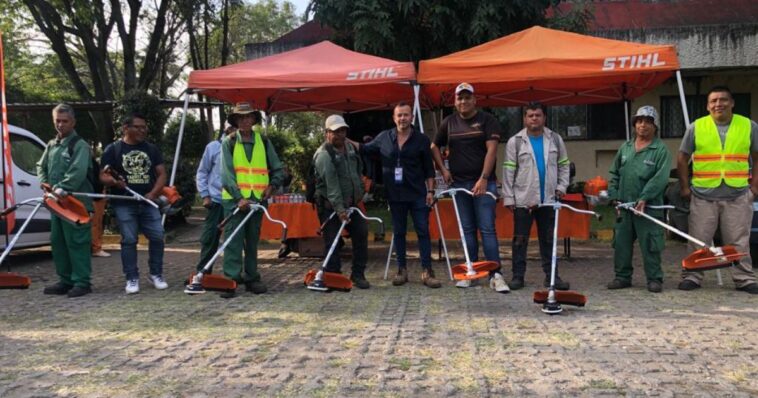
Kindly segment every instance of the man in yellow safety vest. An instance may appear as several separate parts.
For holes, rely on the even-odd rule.
[[[228,237],[244,218],[252,202],[265,202],[275,188],[280,186],[284,178],[282,164],[270,141],[263,137],[259,123],[261,118],[260,113],[252,108],[249,103],[242,102],[235,105],[229,117],[229,123],[238,129],[236,133],[228,135],[223,139],[221,152],[222,166],[222,203],[225,217],[229,215],[237,208],[241,210],[224,226],[224,237]],[[227,246],[224,253],[223,268],[225,276],[244,285],[246,290],[256,294],[266,293],[267,288],[257,270],[257,247],[262,217],[262,213],[257,212]],[[237,294],[233,291],[221,294],[225,298],[232,298]],[[243,247],[245,252],[244,264],[242,256]]]
[[[758,125],[749,119],[733,113],[734,103],[733,95],[727,87],[719,86],[710,90],[707,97],[707,107],[709,114],[696,120],[688,128],[682,141],[677,161],[682,197],[686,199],[691,197],[689,224],[689,234],[705,242],[710,242],[719,226],[723,245],[734,245],[739,252],[749,253],[749,240],[753,211],[753,198],[758,192],[758,168],[752,167],[752,182],[749,182],[751,157],[754,166],[758,160]],[[732,277],[737,289],[752,294],[758,294],[758,286],[748,253],[732,268]],[[703,272],[683,271],[682,280],[677,287],[681,290],[693,290],[701,287]],[[689,179],[688,161],[692,158],[692,180]],[[691,242],[690,249],[697,249]]]

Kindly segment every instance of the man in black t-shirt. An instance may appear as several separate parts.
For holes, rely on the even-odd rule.
[[[499,250],[495,227],[495,211],[496,201],[484,193],[490,192],[497,196],[495,168],[497,146],[502,132],[499,122],[490,114],[477,110],[473,87],[467,83],[460,83],[455,90],[455,106],[456,112],[443,120],[431,147],[434,160],[446,182],[456,188],[464,188],[474,192],[474,197],[464,194],[455,196],[460,213],[460,220],[464,231],[467,248],[473,262],[478,261],[478,248],[477,229],[481,235],[485,260],[500,263]],[[490,285],[496,292],[508,293],[509,289],[499,269],[490,272]],[[439,147],[447,147],[448,152],[449,170],[443,161]],[[458,287],[471,287],[471,281],[464,280],[457,283]]]
[[[105,149],[101,159],[103,170],[107,165],[125,179],[120,181],[104,171],[100,175],[100,181],[109,188],[112,195],[131,195],[125,190],[126,186],[155,203],[166,183],[167,176],[162,155],[156,146],[145,141],[147,130],[147,126],[144,116],[133,114],[126,117],[122,124],[123,138],[111,144]],[[164,247],[164,233],[159,210],[147,203],[127,200],[112,200],[112,206],[121,232],[121,256],[123,271],[127,281],[125,290],[127,294],[139,293],[139,271],[137,265],[137,248],[138,232],[142,231],[149,241],[149,258],[148,262],[150,271],[149,281],[158,289],[166,289],[168,286],[162,275]]]

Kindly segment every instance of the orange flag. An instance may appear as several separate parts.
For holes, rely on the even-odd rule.
[[[14,186],[13,184],[10,139],[10,134],[8,126],[5,87],[3,53],[2,40],[2,34],[0,31],[0,97],[2,108],[2,138],[1,145],[3,157],[2,170],[2,174],[4,189],[4,208],[12,207],[15,203]],[[12,212],[6,216],[6,233],[10,235],[15,225],[15,212]]]

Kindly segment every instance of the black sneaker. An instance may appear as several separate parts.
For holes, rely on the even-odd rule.
[[[59,282],[53,285],[45,287],[42,294],[51,295],[66,295],[69,291],[73,289],[73,285],[69,285]]]
[[[631,281],[616,278],[608,284],[607,285],[607,289],[613,290],[618,289],[628,288],[632,286],[632,285]]]
[[[698,289],[702,286],[690,280],[684,279],[686,280],[683,280],[679,283],[678,288],[680,290],[689,291],[693,290]]]
[[[741,287],[737,288],[737,290],[746,292],[750,294],[758,294],[758,283],[752,283]]]
[[[355,286],[359,288],[360,289],[369,289],[370,287],[370,283],[366,280],[364,275],[362,274],[352,274],[351,276],[351,280]]]
[[[246,292],[251,292],[254,294],[262,294],[267,292],[267,288],[265,284],[261,281],[253,281],[249,282],[244,282]]]
[[[654,293],[658,293],[662,292],[662,283],[656,280],[652,280],[647,282],[647,287],[648,291]]]
[[[92,292],[92,290],[90,286],[74,286],[73,288],[68,291],[67,296],[70,298],[80,297],[88,294]]]
[[[570,289],[570,284],[567,282],[563,281],[560,277],[556,277],[555,280],[555,289],[565,291]],[[544,283],[543,282],[544,287],[549,288],[550,286],[550,278],[549,276],[545,278]]]
[[[524,280],[523,278],[519,278],[515,277],[510,281],[509,286],[511,290],[518,290],[522,289],[525,285]]]
[[[286,244],[282,246],[281,246],[277,256],[280,259],[286,258],[291,252],[291,249],[288,244],[287,246]]]

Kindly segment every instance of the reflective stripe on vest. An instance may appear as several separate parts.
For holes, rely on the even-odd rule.
[[[748,185],[749,169],[748,159],[750,154],[751,124],[749,119],[735,114],[729,126],[723,148],[716,124],[709,115],[695,120],[695,151],[692,157],[693,161],[693,174],[692,185],[701,188],[717,188],[723,180],[729,187],[740,188]]]
[[[267,167],[266,149],[259,131],[254,131],[254,142],[252,154],[252,160],[248,160],[241,137],[239,132],[236,133],[236,138],[233,150],[233,163],[237,185],[241,192],[243,198],[250,198],[251,192],[257,200],[262,197],[262,193],[269,186],[269,173]],[[234,199],[226,190],[222,190],[222,199]]]

